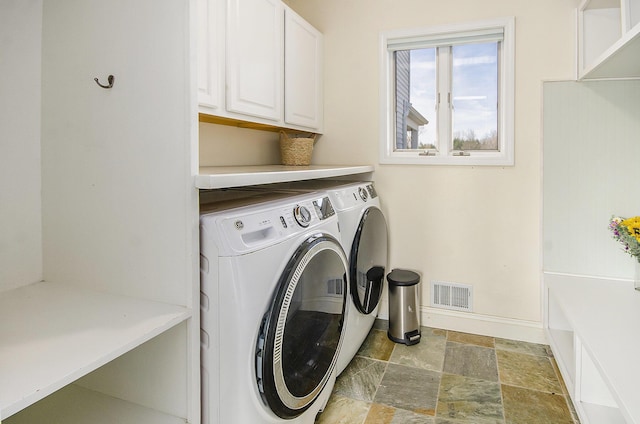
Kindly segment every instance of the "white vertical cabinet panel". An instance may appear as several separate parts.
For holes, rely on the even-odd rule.
[[[99,391],[108,386],[110,396],[147,405],[152,410],[178,415],[186,422],[199,423],[199,387],[197,239],[197,193],[192,180],[195,140],[197,136],[196,115],[196,82],[192,81],[191,38],[192,7],[197,5],[194,0],[48,0],[44,2],[42,58],[42,158],[43,274],[46,281],[67,283],[72,286],[186,307],[190,317],[180,332],[167,334],[165,341],[176,354],[169,357],[148,356],[149,363],[160,365],[131,374],[128,369],[136,368],[130,357],[123,357],[124,366],[111,368],[111,385],[99,380],[87,381],[87,387]],[[161,385],[156,380],[178,374],[187,377],[187,384]],[[112,89],[101,89],[93,80],[96,76],[104,84],[111,73],[116,78]],[[138,422],[154,423],[152,419]]]
[[[0,240],[0,291],[9,289],[42,280],[41,210],[40,145],[40,116],[41,42],[42,0],[2,0],[0,4]]]
[[[42,179],[44,280],[89,286],[97,290],[183,305],[191,303],[191,256],[193,245],[190,229],[197,209],[190,204],[198,193],[188,191],[190,171],[191,110],[189,63],[188,2],[180,0],[101,1],[97,0],[53,0],[44,2],[42,106]],[[92,79],[96,76],[104,85],[109,74],[115,75],[114,88],[101,89]]]
[[[548,82],[544,84],[544,108],[543,237],[544,271],[615,278],[631,278],[633,274],[633,259],[622,251],[620,244],[612,239],[608,226],[611,215],[634,216],[640,211],[640,197],[636,196],[635,182],[640,180],[640,169],[631,158],[640,156],[640,143],[637,136],[640,132],[640,80],[621,81],[575,82]]]
[[[230,0],[228,4],[227,25],[227,72],[226,76],[227,88],[226,106],[228,111],[276,121],[282,120],[283,110],[283,4],[278,0]]]
[[[582,46],[581,56],[582,64],[582,69],[587,68],[597,60],[600,55],[604,52],[621,37],[622,31],[620,17],[620,7],[616,8],[607,8],[586,10],[582,13],[581,26],[583,35],[580,41]]]
[[[197,24],[198,28],[197,50],[198,54],[198,104],[215,110],[219,110],[224,107],[224,93],[225,15],[225,2],[217,0],[198,0]]]
[[[323,119],[323,37],[321,33],[291,9],[285,6],[285,123],[321,130]]]
[[[181,323],[124,355],[112,361],[77,381],[76,384],[115,397],[123,398],[129,401],[149,408],[162,410],[166,414],[179,417],[187,407],[189,388],[189,377],[181,367],[176,367],[172,358],[183,358],[187,354],[188,324]],[[128,376],[127,384],[123,385],[122,375]],[[149,385],[154,386],[156,390],[148,390]],[[200,393],[194,393],[197,397]],[[162,409],[157,407],[163,405]]]
[[[627,12],[628,26],[628,30],[631,30],[635,26],[640,23],[640,0],[626,0],[628,5]]]

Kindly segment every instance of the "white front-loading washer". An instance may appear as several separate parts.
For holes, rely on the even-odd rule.
[[[339,240],[338,219],[329,197],[316,193],[306,194],[229,209],[208,211],[206,205],[202,206],[200,222],[201,234],[201,298],[202,424],[240,424],[313,423],[318,412],[322,410],[330,395],[336,378],[335,366],[344,337],[344,322],[347,317],[348,261]]]

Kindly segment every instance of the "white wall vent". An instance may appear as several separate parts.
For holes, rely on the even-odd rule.
[[[472,312],[472,286],[463,284],[443,282],[435,281],[431,281],[431,306],[440,308]]]
[[[343,295],[343,280],[341,279],[329,279],[327,282],[327,293],[330,295]]]

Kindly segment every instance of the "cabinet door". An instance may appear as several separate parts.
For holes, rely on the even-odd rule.
[[[214,113],[224,108],[224,70],[225,2],[218,0],[198,0],[198,14],[197,18],[198,34],[197,46],[198,58],[198,101],[200,106],[212,109]]]
[[[226,103],[228,111],[282,122],[283,84],[283,34],[284,30],[283,5],[279,0],[228,0],[227,39],[227,94]]]
[[[323,95],[322,74],[323,60],[323,39],[322,34],[302,18],[290,9],[286,7],[285,20],[285,123],[307,127],[317,132],[321,132],[323,120]]]

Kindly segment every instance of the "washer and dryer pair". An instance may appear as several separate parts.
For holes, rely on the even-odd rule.
[[[202,206],[201,221],[201,311],[203,424],[264,423],[313,423],[317,414],[326,405],[337,376],[353,357],[373,324],[382,287],[386,262],[386,225],[379,207],[364,208],[364,191],[358,194],[360,200],[342,190],[333,191],[298,187],[291,190],[262,191],[242,190],[224,201]],[[357,224],[344,223],[347,209],[354,216],[354,201],[362,218]],[[376,193],[370,183],[363,186],[368,200]],[[353,239],[345,234],[349,225],[355,229]],[[371,247],[384,241],[384,246],[379,249]]]

